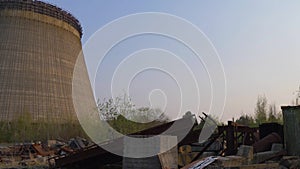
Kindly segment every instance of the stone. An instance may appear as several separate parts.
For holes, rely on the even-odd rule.
[[[177,168],[178,159],[177,144],[177,136],[168,136],[162,135],[160,136],[149,137],[143,136],[133,136],[138,139],[124,138],[124,153],[127,157],[123,157],[123,166],[122,164],[123,169],[146,169],[163,168],[161,167],[168,168]],[[174,166],[175,161],[174,163],[169,156],[173,156],[177,153],[176,160],[176,166]],[[166,151],[171,147],[172,148],[170,151]],[[159,153],[161,157],[159,159]],[[134,158],[128,158],[130,157],[136,157]],[[174,154],[174,149],[176,151]]]
[[[237,155],[240,156],[245,157],[247,160],[249,164],[253,159],[253,151],[254,151],[252,146],[242,145],[238,148],[238,150]]]

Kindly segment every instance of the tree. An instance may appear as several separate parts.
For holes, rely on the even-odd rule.
[[[269,114],[268,118],[268,122],[277,122],[278,121],[277,117],[277,113],[276,106],[274,103],[269,105],[269,109],[268,116]]]
[[[278,111],[277,112],[276,105],[274,104],[275,103],[269,105],[268,119],[268,122],[283,123],[282,112]]]
[[[259,124],[261,124],[267,122],[267,99],[264,95],[262,96],[258,96],[255,110],[255,122]]]
[[[117,97],[113,99],[111,98],[107,100],[105,98],[101,103],[98,99],[97,107],[100,117],[101,120],[106,120],[106,121],[115,119],[120,115],[121,115],[130,120],[139,122],[144,123],[156,120],[166,121],[168,119],[161,110],[157,108],[153,109],[148,107],[143,107],[137,108],[130,98],[125,94],[125,95]]]
[[[113,128],[121,133],[126,134],[133,133],[144,129],[149,128],[162,123],[169,121],[169,120],[160,109],[152,109],[147,107],[143,107],[137,108],[133,103],[129,97],[125,93],[125,95],[118,97],[114,99],[103,100],[103,102],[98,101],[97,106],[100,117],[100,119],[108,122]]]
[[[248,126],[254,126],[255,125],[255,121],[251,115],[243,114],[243,115],[239,117],[236,121],[236,123]]]
[[[250,115],[244,114],[237,119],[236,122],[239,124],[241,124],[254,127],[255,125],[256,127],[260,124],[268,122],[283,123],[282,113],[279,111],[277,111],[276,104],[274,103],[268,105],[267,99],[264,95],[262,96],[258,96],[256,105],[254,117]]]

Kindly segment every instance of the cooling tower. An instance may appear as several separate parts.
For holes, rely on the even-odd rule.
[[[80,68],[79,69],[82,76],[77,80],[83,93],[81,100],[84,100],[83,106],[96,106],[93,97],[85,63],[82,55],[78,55],[82,49],[81,41],[82,29],[77,19],[67,12],[55,6],[40,1],[24,0],[0,0],[0,120],[10,121],[17,118],[24,113],[30,113],[33,120],[48,120],[54,122],[64,122],[76,119],[72,98],[72,84],[73,72],[75,64],[78,58]]]

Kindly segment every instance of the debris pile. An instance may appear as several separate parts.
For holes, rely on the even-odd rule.
[[[283,128],[284,126],[277,123],[265,123],[256,128],[240,125],[229,120],[228,125],[217,126],[219,127],[209,139],[202,143],[193,143],[179,147],[178,151],[179,155],[179,160],[178,165],[183,169],[203,169],[201,168],[210,169],[220,168],[233,169],[253,169],[251,168],[260,169],[275,169],[279,168],[284,169],[296,169],[300,168],[300,156],[291,156],[284,146],[284,135]]]
[[[0,145],[0,168],[10,169],[27,168],[40,169],[45,168],[49,168],[49,163],[51,166],[51,158],[57,156],[70,154],[75,153],[80,150],[88,146],[92,145],[92,143],[80,137],[76,137],[71,139],[67,141],[59,139],[55,140],[49,140],[45,143],[40,142],[28,143],[23,143],[4,145]]]
[[[300,167],[300,157],[296,156],[284,156],[278,160],[273,160],[267,161],[263,163],[256,163],[252,161],[249,162],[249,159],[239,156],[229,156],[223,157],[219,156],[215,157],[211,156],[213,157],[207,157],[196,161],[180,169],[203,169],[201,168],[210,169],[254,169],[252,168],[259,169],[279,169],[277,168],[284,169],[299,169]]]
[[[112,168],[137,169],[141,168],[186,169],[256,169],[278,169],[300,169],[300,148],[297,147],[298,140],[286,134],[290,130],[288,123],[281,124],[269,123],[262,124],[257,127],[251,127],[238,124],[233,121],[228,121],[228,125],[220,125],[214,127],[213,134],[207,139],[200,141],[199,136],[203,128],[203,124],[210,117],[204,113],[205,116],[199,125],[196,120],[193,120],[194,116],[186,117],[137,132],[128,136],[132,137],[147,138],[150,136],[161,134],[159,137],[157,147],[146,147],[150,145],[138,144],[130,149],[124,145],[126,140],[122,137],[105,142],[98,145],[81,138],[74,138],[67,141],[61,140],[50,140],[45,144],[40,143],[20,144],[9,146],[0,146],[0,168],[17,169],[11,166],[41,166],[42,168],[71,169],[77,168],[84,169]],[[162,149],[167,144],[171,143],[172,138],[176,138],[178,133],[184,133],[187,124],[192,126],[187,135],[181,140],[171,150],[161,153],[156,156],[149,158],[144,158],[138,160],[120,156],[110,152],[102,147],[113,147],[119,151],[129,151],[143,150],[143,154],[153,149]],[[165,130],[171,127],[175,123],[180,127],[172,130],[167,134],[162,134]],[[212,119],[210,125],[217,125]],[[292,149],[287,145],[293,145],[294,149]],[[167,143],[162,143],[164,139]]]

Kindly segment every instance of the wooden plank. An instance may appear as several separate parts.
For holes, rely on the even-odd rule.
[[[162,168],[163,169],[177,169],[178,167],[178,157],[177,146],[168,151],[160,154],[158,155]]]
[[[279,163],[267,163],[263,164],[259,164],[245,165],[238,167],[241,169],[278,169],[279,167]]]

